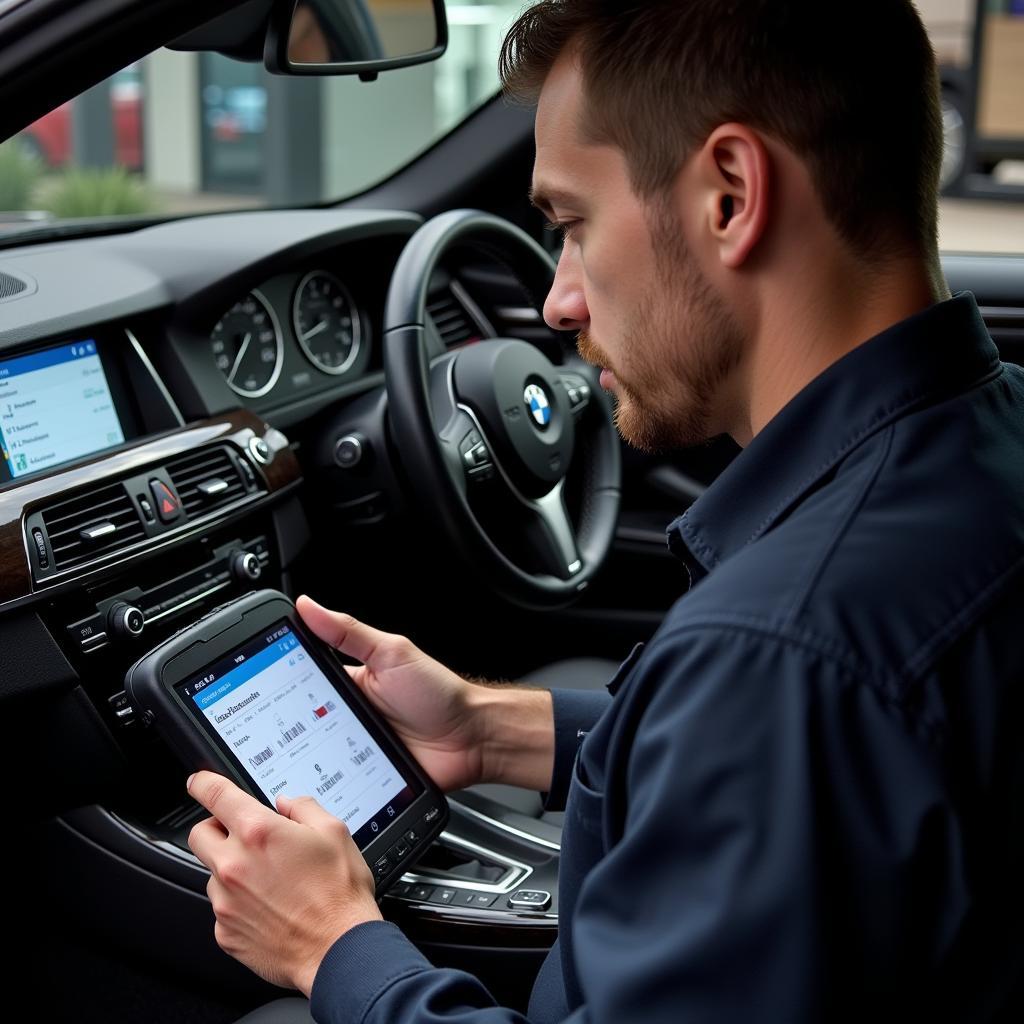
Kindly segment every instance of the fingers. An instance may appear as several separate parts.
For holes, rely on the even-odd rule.
[[[267,811],[256,799],[242,790],[229,779],[209,771],[201,771],[188,778],[187,787],[191,796],[221,822],[225,829],[229,832],[242,827],[245,823]]]
[[[226,832],[215,818],[208,818],[196,824],[192,829],[188,838],[188,844],[193,853],[207,868],[211,868],[214,860],[227,838]]]
[[[303,594],[296,602],[297,609],[305,624],[321,639],[333,647],[365,664],[371,661],[375,652],[391,635],[375,629],[346,614],[328,610]]]
[[[340,820],[322,807],[314,798],[307,796],[291,798],[282,795],[277,797],[277,807],[280,814],[300,824],[304,824],[321,830],[326,828],[335,829],[339,826],[346,827]]]

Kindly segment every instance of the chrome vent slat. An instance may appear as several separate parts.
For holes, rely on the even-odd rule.
[[[66,544],[58,545],[51,543],[51,547],[55,554],[77,548],[87,548],[92,553],[113,545],[119,545],[145,536],[144,530],[140,527],[133,526],[109,535],[109,539],[101,543],[89,543],[81,539],[76,540]]]
[[[68,536],[78,536],[82,529],[97,523],[112,522],[120,529],[119,520],[127,518],[129,522],[138,522],[134,508],[126,508],[107,515],[105,514],[91,516],[88,520],[69,528],[55,531],[48,528],[48,535],[53,545],[61,538]]]
[[[187,476],[180,476],[175,474],[173,478],[176,489],[185,488],[195,486],[204,481],[216,477],[221,476],[224,467],[221,463],[212,468],[193,473]]]
[[[118,549],[146,537],[145,530],[130,497],[122,484],[103,486],[43,510],[41,516],[53,555],[53,568],[60,570]],[[91,542],[81,536],[83,530],[102,523],[112,523],[117,528],[113,531]]]
[[[89,510],[81,515],[64,517],[56,528],[47,520],[47,534],[52,537],[58,537],[68,534],[77,534],[81,528],[95,522],[102,522],[108,520],[115,520],[119,517],[125,515],[129,510],[121,509],[109,503],[105,510]]]
[[[245,496],[246,488],[235,463],[226,448],[213,448],[178,457],[167,464],[168,473],[187,515],[200,514],[219,508]],[[208,497],[198,489],[201,483],[214,479],[224,480],[228,487]]]
[[[238,485],[218,494],[215,499],[219,504],[223,504],[241,497],[245,494],[244,488],[240,485]],[[212,504],[207,499],[200,497],[182,501],[187,514],[191,514],[194,511],[199,510],[208,504]]]

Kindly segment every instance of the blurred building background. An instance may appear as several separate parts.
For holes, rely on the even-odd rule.
[[[376,82],[361,82],[357,77],[296,79],[269,75],[262,66],[214,54],[158,51],[36,122],[19,136],[20,145],[52,173],[70,167],[121,167],[140,175],[166,210],[252,203],[303,203],[353,194],[381,180],[431,144],[497,89],[496,56],[506,28],[523,4],[518,0],[466,1],[447,5],[450,39],[444,61],[384,73]]]

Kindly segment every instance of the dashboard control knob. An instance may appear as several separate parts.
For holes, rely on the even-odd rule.
[[[248,583],[257,581],[262,576],[262,568],[258,556],[251,552],[240,551],[231,556],[230,569],[233,577],[237,582]]]
[[[263,438],[259,437],[252,437],[249,441],[248,446],[250,452],[257,462],[263,465],[267,465],[272,462],[274,456],[274,452]]]
[[[363,459],[366,449],[366,439],[357,433],[352,433],[342,436],[336,443],[334,449],[334,459],[337,465],[344,469],[351,469],[358,465]]]
[[[145,626],[145,617],[142,611],[138,608],[125,602],[119,602],[111,607],[107,615],[108,630],[113,636],[123,638],[133,638],[141,635]]]

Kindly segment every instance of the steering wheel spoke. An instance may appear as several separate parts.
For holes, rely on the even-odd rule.
[[[525,502],[528,511],[525,521],[526,532],[540,561],[557,579],[569,580],[581,573],[583,565],[574,529],[564,502],[563,483],[559,482],[552,490],[540,498]]]

